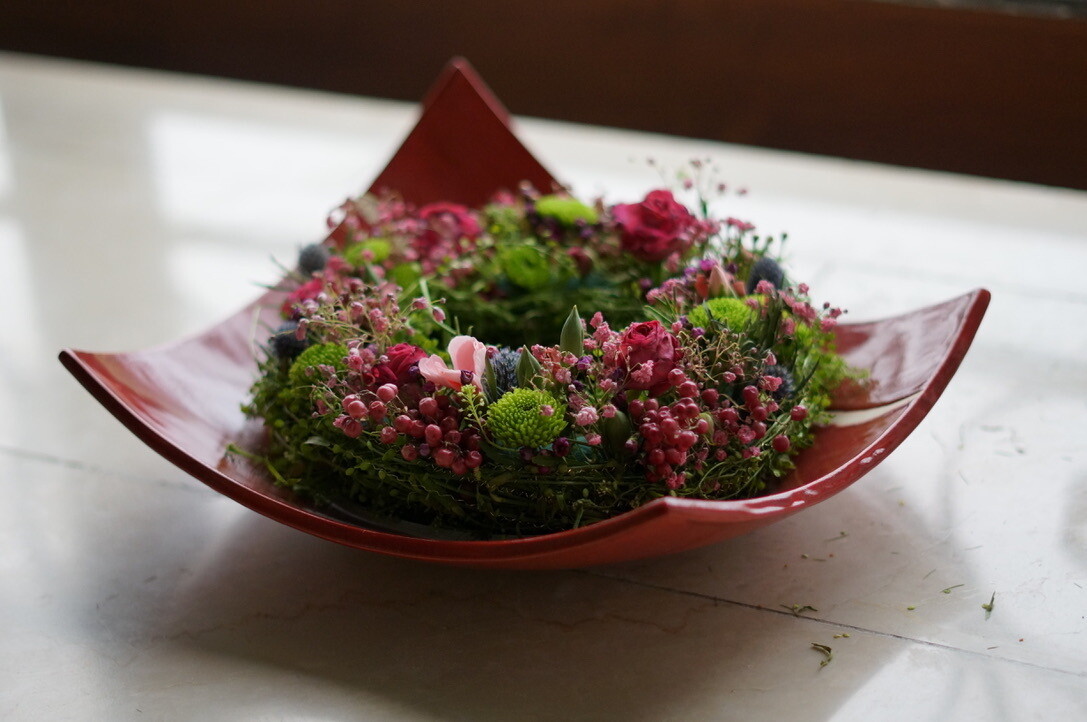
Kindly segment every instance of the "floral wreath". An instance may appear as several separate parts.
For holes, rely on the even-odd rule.
[[[416,208],[394,195],[366,196],[345,202],[329,221],[347,229],[346,239],[304,247],[281,309],[283,325],[271,331],[246,413],[264,420],[268,442],[259,457],[278,483],[326,503],[354,501],[381,517],[456,529],[484,538],[548,533],[595,523],[666,495],[705,499],[730,499],[766,493],[793,468],[793,456],[813,441],[813,427],[825,418],[832,391],[852,372],[835,352],[833,330],[841,309],[811,304],[807,285],[791,283],[779,264],[773,237],[760,237],[749,222],[711,217],[696,162],[684,185],[697,191],[697,216],[666,189],[653,190],[640,203],[586,204],[564,191],[543,195],[527,185],[476,210],[445,202]]]

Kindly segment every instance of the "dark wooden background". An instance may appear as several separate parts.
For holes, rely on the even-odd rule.
[[[112,0],[61,3],[38,0],[0,1],[0,48],[416,101],[452,55],[465,55],[514,113],[624,127],[1087,189],[1087,20],[857,0],[549,0],[545,3],[481,0],[454,3],[345,0],[188,0],[165,3]]]

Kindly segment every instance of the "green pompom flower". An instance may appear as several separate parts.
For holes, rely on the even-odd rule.
[[[344,257],[347,262],[356,267],[362,267],[374,263],[381,263],[389,257],[392,248],[389,241],[381,238],[372,238],[367,240],[354,244],[345,251]],[[371,257],[368,261],[366,257],[368,251]]]
[[[339,372],[346,371],[345,359],[348,354],[348,348],[342,344],[332,343],[325,343],[311,346],[301,353],[291,366],[289,372],[289,380],[292,386],[298,387],[312,384],[314,378],[306,373],[308,368],[323,365],[331,366]]]
[[[737,331],[742,329],[757,317],[757,312],[745,303],[745,299],[733,297],[722,297],[710,299],[703,304],[691,310],[687,317],[692,326],[705,328],[709,326],[711,314],[714,320],[732,330]]]
[[[509,448],[529,447],[535,449],[551,444],[560,434],[566,426],[565,417],[566,406],[548,392],[526,388],[518,388],[506,393],[488,408],[487,425],[495,440],[502,446]]]
[[[515,284],[529,290],[535,290],[547,285],[550,281],[552,274],[551,263],[545,253],[540,249],[531,245],[521,245],[504,248],[499,255],[499,261],[509,280]]]
[[[541,216],[554,219],[564,226],[569,227],[574,226],[580,220],[590,224],[598,222],[598,215],[595,209],[573,198],[555,195],[540,197],[535,204],[536,210]]]

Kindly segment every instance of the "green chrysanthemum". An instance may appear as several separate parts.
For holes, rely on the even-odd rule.
[[[520,245],[504,248],[499,255],[499,261],[508,278],[515,284],[529,290],[535,290],[548,284],[552,275],[552,265],[547,256],[541,249],[531,245]]]
[[[565,428],[565,406],[548,392],[534,389],[518,388],[506,393],[488,408],[487,425],[495,440],[502,446],[509,448],[531,447],[540,448],[553,442]],[[546,415],[546,407],[550,407],[550,414]]]
[[[577,221],[582,220],[590,224],[597,223],[598,215],[595,209],[573,198],[554,195],[540,197],[535,204],[536,211],[542,216],[552,218],[564,226],[570,227],[575,225]]]
[[[745,299],[733,297],[712,298],[702,305],[692,309],[687,318],[693,326],[705,328],[709,325],[711,313],[713,319],[734,331],[740,330],[750,323],[756,316],[756,311],[746,304]]]
[[[323,365],[333,366],[338,372],[346,370],[345,358],[348,354],[348,348],[342,344],[326,343],[312,346],[303,351],[294,362],[289,371],[289,380],[292,386],[301,386],[311,384],[314,378],[306,373],[308,368]]]
[[[389,257],[392,248],[390,242],[382,238],[372,238],[367,240],[354,244],[347,249],[344,254],[344,259],[353,266],[360,267],[375,263],[381,263]],[[372,258],[367,260],[367,251]]]

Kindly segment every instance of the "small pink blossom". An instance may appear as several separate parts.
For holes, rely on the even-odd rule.
[[[630,375],[631,380],[637,385],[633,388],[641,388],[649,386],[653,379],[654,361],[648,360],[639,365]]]
[[[539,411],[540,415],[546,417],[550,417],[554,415],[554,410],[553,406],[544,404],[540,406]]]
[[[591,406],[584,406],[577,414],[575,418],[575,423],[580,426],[587,426],[595,423],[600,419],[597,410]]]

